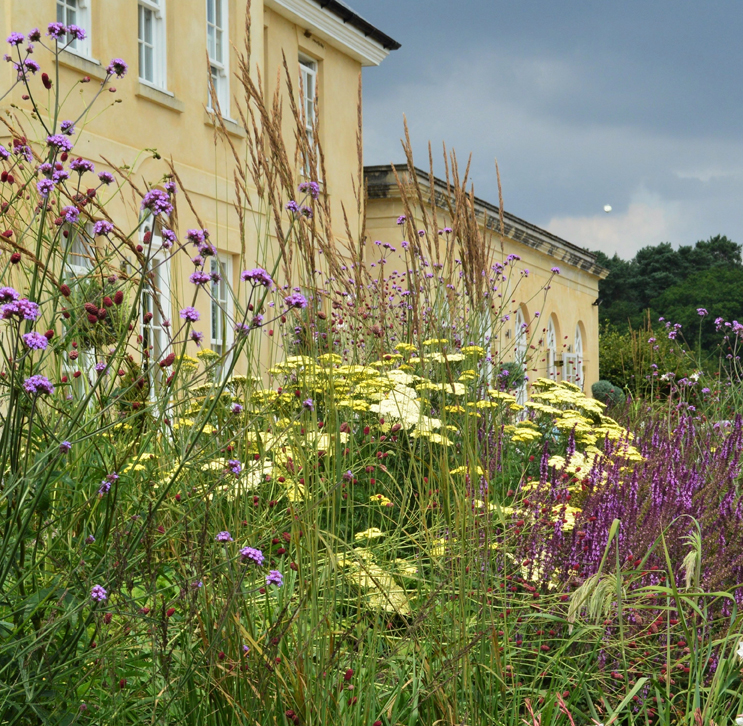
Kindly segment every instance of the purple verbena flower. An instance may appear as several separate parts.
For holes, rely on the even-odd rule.
[[[261,550],[251,547],[245,547],[240,550],[240,554],[243,560],[250,560],[254,562],[261,567],[265,559],[265,558]]]
[[[269,586],[273,584],[280,588],[283,584],[283,576],[280,571],[276,570],[270,570],[266,578],[266,585]]]
[[[397,219],[397,225],[402,225],[406,222],[407,218],[405,215],[400,215]]]
[[[241,279],[244,281],[249,281],[254,285],[259,285],[268,288],[274,283],[269,273],[264,268],[254,268],[252,269],[246,270],[241,273]]]
[[[23,67],[34,75],[41,70],[41,66],[35,61],[31,59],[25,59],[23,62]]]
[[[59,184],[69,179],[69,173],[64,170],[55,170],[52,175],[52,180],[55,184]]]
[[[4,303],[18,300],[20,297],[19,293],[13,288],[9,287],[0,287],[0,303]]]
[[[45,376],[38,374],[31,376],[25,380],[23,386],[27,393],[34,396],[46,395],[50,395],[55,391],[53,384]]]
[[[250,326],[244,323],[238,323],[235,327],[235,331],[238,335],[242,336],[246,336],[250,331]]]
[[[0,309],[0,317],[7,320],[13,317],[26,320],[36,320],[39,316],[40,312],[37,304],[25,298],[18,299],[4,305]]]
[[[194,229],[189,229],[186,234],[186,238],[191,242],[198,246],[204,243],[205,237],[204,230]]]
[[[81,158],[77,158],[72,161],[69,166],[71,170],[75,171],[81,175],[86,172],[94,172],[95,167],[93,163],[87,160]]]
[[[6,160],[10,158],[10,153],[4,146],[0,145],[0,160]]]
[[[75,127],[73,122],[69,120],[63,120],[60,125],[60,129],[62,133],[68,136],[72,136],[75,132]]]
[[[43,334],[33,331],[23,335],[22,337],[25,345],[32,350],[45,350],[48,346],[48,339]]]
[[[560,268],[558,267],[552,267],[551,270],[552,273],[558,275],[560,274]]]
[[[201,270],[196,270],[190,275],[189,280],[194,284],[198,286],[206,284],[210,281],[210,275]]]
[[[67,27],[67,33],[71,36],[76,40],[84,40],[86,37],[86,31],[82,28],[76,25],[72,24]]]
[[[110,222],[106,220],[100,220],[95,222],[93,230],[95,236],[104,236],[110,234],[114,229],[114,225]]]
[[[173,213],[173,207],[167,194],[161,190],[157,189],[153,189],[146,193],[143,198],[141,206],[142,210],[148,209],[155,216],[162,214],[169,216]]]
[[[61,214],[67,222],[71,224],[75,224],[78,220],[80,215],[80,211],[77,207],[71,206],[66,206],[61,210]]]
[[[310,397],[302,402],[302,407],[310,411],[314,411],[314,402]]]
[[[198,331],[192,331],[190,335],[191,340],[194,342],[200,347],[204,337],[202,332]]]
[[[55,40],[59,41],[61,39],[66,35],[67,29],[65,25],[61,23],[57,22],[53,22],[48,25],[48,30],[47,35]]]
[[[301,309],[306,308],[308,304],[307,300],[301,293],[295,292],[284,298],[285,304],[290,308],[297,308]]]
[[[169,181],[165,182],[164,187],[167,192],[171,195],[175,195],[177,191],[177,186],[175,182],[171,180],[172,181]]]
[[[48,198],[49,194],[54,190],[55,186],[55,182],[51,179],[42,179],[36,185],[38,193],[44,198]]]
[[[308,192],[313,199],[318,199],[320,191],[320,187],[318,183],[314,181],[307,181],[299,184],[298,188],[300,192]]]
[[[64,441],[60,443],[59,447],[59,451],[61,454],[65,454],[69,452],[72,448],[72,444],[68,441]]]
[[[294,213],[298,213],[299,211],[299,207],[295,200],[290,200],[285,206],[286,210],[291,212]]]
[[[172,230],[168,229],[162,229],[161,233],[163,241],[162,247],[166,249],[170,249],[177,240],[176,234]]]
[[[72,143],[68,137],[61,134],[48,135],[46,140],[48,146],[55,148],[60,151],[66,152],[70,152],[72,148]]]
[[[103,587],[99,585],[95,585],[91,590],[90,597],[92,600],[99,603],[105,601],[107,598],[107,591]]]
[[[239,476],[242,470],[242,463],[238,460],[228,460],[227,467],[235,476]]]
[[[180,311],[180,317],[185,320],[189,322],[195,322],[200,319],[200,315],[198,311],[192,306],[188,306],[181,310]]]
[[[115,180],[114,176],[109,172],[103,171],[98,173],[98,177],[102,184],[108,185],[114,182]]]
[[[24,42],[25,38],[23,34],[15,32],[12,32],[7,38],[7,43],[13,46],[17,46],[22,44]]]
[[[119,58],[116,58],[111,61],[106,70],[109,75],[116,75],[116,77],[121,78],[127,73],[128,68],[128,64],[124,60]]]
[[[216,535],[215,540],[218,542],[232,542],[233,540],[229,531],[221,531]]]
[[[704,308],[700,308],[697,308],[697,314],[701,317],[708,315],[708,311]]]
[[[238,414],[242,413],[244,409],[242,405],[238,403],[233,403],[232,407],[231,408],[231,412],[234,414]]]

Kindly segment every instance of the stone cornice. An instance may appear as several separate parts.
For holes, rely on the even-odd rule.
[[[357,60],[364,66],[377,66],[386,58],[390,51],[399,47],[398,43],[376,29],[347,8],[337,3],[308,0],[265,0],[265,6],[321,39]],[[335,5],[344,10],[347,17],[342,17]]]
[[[509,213],[504,211],[503,216],[505,237],[528,246],[563,263],[584,271],[601,279],[605,278],[610,272],[597,263],[595,255],[576,245]],[[370,200],[399,197],[400,193],[391,165],[365,166],[364,171],[368,197]],[[500,228],[498,207],[475,196],[474,201],[477,216],[488,230],[498,235]],[[448,194],[445,182],[435,177],[434,182],[434,195],[437,207],[446,210],[453,198],[447,199]],[[418,183],[424,191],[424,200],[429,196],[429,173],[415,167],[415,172]],[[402,181],[409,180],[407,165],[394,165]]]

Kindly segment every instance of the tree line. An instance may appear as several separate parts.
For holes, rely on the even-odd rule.
[[[609,276],[599,283],[599,314],[602,330],[618,332],[645,327],[648,312],[655,328],[659,317],[682,325],[682,333],[691,346],[701,344],[701,350],[710,354],[716,350],[721,337],[715,330],[714,320],[720,316],[729,321],[735,319],[743,321],[743,266],[741,245],[720,234],[690,245],[675,248],[668,242],[642,248],[631,260],[625,260],[615,253],[612,257],[596,251],[597,262],[609,270]],[[699,308],[706,310],[707,314],[703,316],[698,313]]]

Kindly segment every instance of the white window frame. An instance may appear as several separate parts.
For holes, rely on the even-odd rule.
[[[91,58],[91,25],[90,0],[56,0],[56,12],[57,22],[61,22],[66,25],[74,24],[84,29],[87,37],[83,40],[73,40],[67,46],[68,37],[63,42],[67,50],[87,58]],[[71,13],[74,13],[74,20],[70,22],[69,18]]]
[[[528,349],[528,342],[524,315],[522,309],[517,308],[514,318],[514,362],[520,365],[522,373],[524,373],[524,380],[517,390],[517,402],[521,405],[525,405],[527,398],[527,387],[525,366]]]
[[[227,0],[206,0],[206,20],[207,50],[209,58],[210,71],[222,117],[229,118],[230,114],[229,71],[229,28],[228,5]],[[215,110],[212,105],[210,87],[207,86],[207,106],[209,110]],[[210,9],[214,10],[214,17],[210,19]],[[212,33],[215,40],[211,41]]]
[[[557,337],[554,322],[551,316],[548,324],[546,338],[546,372],[547,378],[556,381],[558,380],[557,351]]]
[[[222,280],[218,283],[210,283],[211,300],[210,305],[210,348],[221,355],[230,350],[234,341],[234,306],[231,293],[232,271],[232,255],[221,253],[217,255],[209,258],[210,273],[215,272],[215,266],[218,265]],[[231,354],[223,360],[222,367],[223,374],[230,366]]]
[[[583,339],[580,324],[581,323],[576,324],[573,350],[574,352],[576,373],[575,378],[572,382],[584,389],[585,372]]]
[[[147,341],[152,347],[149,359],[143,357],[142,364],[147,367],[150,380],[150,398],[154,399],[160,375],[159,361],[168,354],[170,347],[170,337],[168,329],[161,324],[165,320],[171,321],[171,285],[170,262],[167,252],[162,250],[162,238],[153,217],[149,214],[140,225],[140,237],[141,241],[149,230],[152,234],[148,247],[158,251],[150,256],[148,268],[155,274],[154,282],[144,281],[140,299],[140,334],[143,340],[143,349]],[[153,312],[152,322],[144,323],[145,312]],[[159,306],[154,303],[154,297],[157,293]]]
[[[317,60],[300,53],[298,58],[300,85],[300,100],[305,126],[305,133],[310,147],[314,148],[316,141],[314,132],[317,115],[317,111],[315,99],[317,95],[317,85],[319,65]],[[303,176],[310,177],[309,160],[305,160],[302,170]]]
[[[94,266],[93,257],[94,240],[93,223],[89,222],[84,225],[85,234],[82,234],[83,230],[79,224],[65,224],[61,230],[69,232],[68,238],[63,238],[68,246],[64,275],[69,279],[74,279],[87,276],[92,270]],[[73,237],[70,242],[69,236]]]
[[[166,0],[139,0],[137,25],[138,29],[138,70],[140,82],[163,90],[167,89],[167,61],[166,38],[165,7]],[[148,78],[143,72],[143,50],[148,44],[146,39],[143,35],[143,24],[147,13],[151,13],[152,27],[152,41],[150,45],[152,50],[152,77]]]

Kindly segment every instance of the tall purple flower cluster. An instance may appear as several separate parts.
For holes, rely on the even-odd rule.
[[[707,591],[731,589],[743,580],[743,497],[737,487],[743,450],[743,419],[740,415],[732,422],[701,423],[689,413],[680,413],[676,428],[670,432],[664,418],[644,422],[634,433],[633,445],[643,454],[644,461],[633,465],[618,455],[619,442],[606,441],[606,457],[598,460],[583,483],[583,492],[571,495],[570,504],[581,509],[573,528],[567,531],[560,526],[534,528],[523,553],[524,557],[545,564],[544,573],[556,572],[565,583],[595,574],[607,546],[610,528],[615,518],[620,521],[616,542],[621,562],[637,565],[652,550],[642,569],[648,571],[648,584],[657,584],[661,578],[652,572],[666,570],[665,556],[660,542],[662,534],[678,579],[682,577],[681,564],[690,547],[685,537],[695,530],[694,520],[700,524],[702,537],[702,585]],[[539,490],[528,498],[535,512],[561,505],[569,483],[544,466]],[[735,594],[739,604],[743,604],[743,593],[738,589]]]

